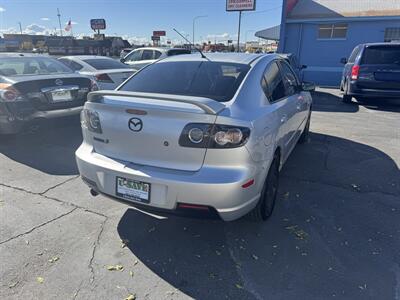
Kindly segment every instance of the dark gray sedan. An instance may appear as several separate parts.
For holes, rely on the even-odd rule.
[[[0,134],[14,134],[20,132],[26,124],[38,119],[48,119],[79,114],[86,99],[89,92],[93,90],[97,90],[97,85],[89,78],[85,76],[77,74],[63,64],[52,58],[44,56],[29,54],[17,54],[0,54]]]

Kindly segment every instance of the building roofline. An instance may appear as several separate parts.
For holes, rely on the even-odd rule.
[[[371,21],[396,20],[400,20],[400,16],[367,16],[351,17],[347,17],[343,16],[345,17],[329,18],[319,18],[297,19],[286,18],[286,23],[305,23],[324,22],[356,22],[367,21]]]

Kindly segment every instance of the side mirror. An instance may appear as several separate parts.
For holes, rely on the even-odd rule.
[[[312,82],[303,82],[302,85],[302,90],[304,91],[308,91],[310,92],[315,90],[315,84]]]
[[[126,59],[124,58],[120,58],[120,62],[125,63]]]
[[[347,58],[344,57],[340,59],[340,62],[343,64],[347,64]]]

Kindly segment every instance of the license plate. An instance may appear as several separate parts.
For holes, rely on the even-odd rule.
[[[52,94],[52,101],[55,102],[72,101],[71,91],[53,91]]]
[[[119,197],[144,203],[150,203],[150,184],[145,182],[137,181],[120,177],[116,177],[116,195]]]

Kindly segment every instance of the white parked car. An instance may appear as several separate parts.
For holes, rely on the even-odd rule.
[[[171,56],[185,54],[191,54],[190,50],[179,48],[173,48],[151,47],[147,47],[143,48],[139,48],[132,51],[123,58],[120,61],[128,65],[137,70],[141,69],[141,68],[158,60]]]
[[[77,164],[82,177],[94,195],[100,193],[115,199],[123,200],[142,209],[178,213],[200,213],[217,216],[227,221],[236,219],[250,212],[256,220],[265,220],[270,216],[274,207],[281,168],[298,142],[306,142],[310,125],[312,101],[310,92],[315,86],[310,83],[300,83],[293,68],[280,55],[234,54],[215,54],[204,57],[197,54],[176,56],[159,61],[140,70],[115,91],[102,91],[90,93],[81,116],[84,141],[76,153]]]
[[[59,58],[60,61],[76,72],[92,77],[96,82],[100,90],[113,90],[132,75],[136,71],[127,65],[120,62],[120,61],[107,57],[86,55],[88,56],[67,56]]]

